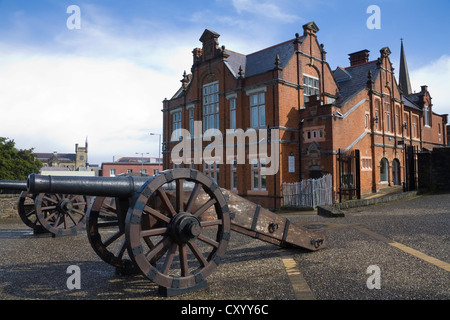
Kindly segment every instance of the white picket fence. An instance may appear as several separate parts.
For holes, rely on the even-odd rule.
[[[332,174],[327,174],[321,178],[304,180],[296,183],[282,183],[283,201],[285,207],[310,207],[315,208],[320,205],[332,204]]]

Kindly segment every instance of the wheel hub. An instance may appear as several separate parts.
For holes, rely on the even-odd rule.
[[[59,211],[65,214],[69,213],[73,208],[73,204],[70,200],[66,199],[65,199],[59,203],[58,207]]]
[[[173,218],[169,227],[170,233],[174,241],[181,243],[186,243],[193,240],[199,236],[201,232],[201,228],[199,220],[190,213],[180,212]]]

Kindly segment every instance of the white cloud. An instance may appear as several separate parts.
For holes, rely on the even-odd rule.
[[[162,132],[162,100],[166,97],[170,98],[179,85],[178,78],[156,71],[144,68],[125,60],[103,60],[88,58],[65,58],[49,56],[32,56],[25,59],[16,60],[0,66],[0,106],[2,110],[0,121],[0,135],[14,139],[18,148],[26,149],[34,147],[36,152],[73,152],[75,143],[83,144],[88,136],[90,163],[99,163],[112,160],[113,155],[133,155],[137,152],[151,152],[155,157],[158,151],[157,142],[147,134],[151,131]]]
[[[74,152],[75,143],[82,145],[88,136],[89,146],[89,163],[111,162],[114,155],[133,156],[137,152],[149,152],[156,157],[158,153],[158,139],[149,135],[151,131],[158,133],[162,132],[162,102],[164,98],[171,98],[179,87],[183,70],[189,71],[192,63],[190,30],[174,30],[161,23],[157,26],[146,21],[134,21],[129,24],[123,24],[92,6],[83,6],[81,30],[72,31],[60,27],[51,42],[47,39],[42,45],[0,43],[0,106],[2,113],[0,119],[0,135],[15,140],[17,148],[25,149],[34,148],[36,152]]]
[[[450,100],[449,102],[448,97],[450,78],[450,55],[443,55],[438,59],[418,69],[412,70],[410,72],[410,76],[412,88],[413,91],[420,91],[420,87],[423,85],[427,85],[432,98],[433,108],[433,112],[440,114],[450,114]]]
[[[293,22],[300,19],[294,14],[283,12],[281,8],[272,1],[244,0],[232,0],[232,3],[237,12],[240,14],[247,12],[268,18],[269,18],[286,22]]]

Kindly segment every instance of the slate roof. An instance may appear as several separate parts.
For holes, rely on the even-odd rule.
[[[70,162],[74,162],[76,158],[76,154],[60,153],[36,153],[38,159],[42,161],[46,162],[51,158],[54,156],[60,161],[65,162],[63,161]]]
[[[245,73],[245,77],[249,77],[266,72],[275,68],[275,62],[277,54],[279,55],[280,63],[280,67],[283,69],[287,64],[295,53],[294,48],[294,39],[287,41],[279,44],[254,53],[247,55]]]
[[[123,163],[127,164],[138,163],[140,164],[142,160],[143,162],[144,163],[158,164],[158,158],[150,157],[121,157],[114,163]]]
[[[232,51],[226,49],[225,51],[229,56],[225,61],[225,63],[236,78],[238,77],[239,69],[241,66],[244,73],[245,72],[246,66],[246,62],[247,60],[245,55]]]
[[[404,105],[414,109],[422,111],[422,109],[419,104],[419,94],[417,93],[409,95],[404,95],[403,97]]]
[[[45,166],[41,168],[41,172],[44,171],[52,171],[56,172],[63,171],[70,171],[70,169],[66,167],[51,167]]]
[[[292,39],[248,55],[241,54],[227,49],[225,51],[229,56],[225,61],[234,75],[238,77],[239,69],[241,66],[244,73],[243,77],[249,77],[267,72],[274,69],[276,57],[278,54],[280,61],[280,67],[284,68],[295,53],[294,46],[294,39]],[[305,37],[300,37],[301,42]]]
[[[360,92],[367,87],[368,75],[369,69],[372,73],[372,80],[375,81],[379,73],[379,68],[377,65],[377,60],[355,66],[344,68],[346,69],[338,67],[333,73],[339,87],[339,96],[336,102],[338,104],[343,104],[350,99],[355,95]]]
[[[279,55],[280,67],[283,69],[288,63],[295,53],[294,46],[294,41],[297,39],[292,39],[248,55],[225,49],[225,53],[229,56],[224,61],[233,75],[237,78],[239,77],[239,69],[242,67],[243,77],[249,77],[267,72],[274,69],[275,67],[276,56]],[[174,95],[171,99],[178,98],[183,92],[181,87]],[[299,38],[300,42],[304,40],[304,36]],[[192,77],[188,80],[191,81]]]

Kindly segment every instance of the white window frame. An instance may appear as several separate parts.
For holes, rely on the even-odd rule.
[[[266,127],[265,114],[265,92],[259,92],[250,95],[250,127],[255,128],[259,128]]]
[[[303,87],[304,97],[305,103],[310,101],[309,100],[309,96],[315,95],[319,96],[320,94],[320,79],[316,77],[307,74],[303,74]]]
[[[182,112],[181,108],[179,108],[170,112],[172,117],[172,134],[171,139],[174,133],[176,138],[177,137],[175,141],[179,139],[181,135],[182,123]]]
[[[194,122],[195,118],[194,109],[194,104],[188,104],[186,107],[187,113],[188,111],[189,123],[189,131],[192,136],[194,133]]]
[[[236,130],[237,129],[236,116],[236,98],[232,98],[229,100],[230,108],[230,129],[232,129]]]
[[[237,160],[233,160],[233,163],[231,165],[231,189],[233,190],[237,190]]]
[[[260,171],[265,170],[266,165],[265,164],[265,159],[261,159],[253,158],[250,165],[251,165],[251,178],[252,190],[257,191],[266,191],[267,189],[267,175],[261,173],[263,172]]]
[[[249,109],[250,127],[255,128],[261,128],[266,127],[265,101],[266,99],[265,94],[267,90],[266,86],[258,87],[246,90],[246,93],[249,98],[249,103],[250,107]]]
[[[215,162],[210,163],[206,162],[204,162],[204,173],[218,184],[219,183],[220,173],[220,165]]]
[[[203,95],[202,97],[203,117],[203,130],[204,132],[209,129],[219,129],[219,81],[216,81],[203,85],[202,91]]]
[[[425,125],[426,127],[430,127],[430,111],[428,106],[426,104],[424,107],[424,115]]]

